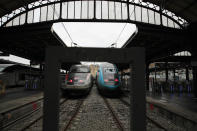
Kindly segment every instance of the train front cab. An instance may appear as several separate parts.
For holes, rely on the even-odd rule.
[[[97,72],[96,79],[96,83],[98,90],[101,93],[99,94],[106,95],[119,95],[121,94],[120,85],[121,85],[120,82],[120,78],[117,71],[117,68],[113,67],[114,68],[110,68],[100,67],[98,71]],[[107,70],[109,69],[113,72],[107,72],[106,74],[106,70]]]

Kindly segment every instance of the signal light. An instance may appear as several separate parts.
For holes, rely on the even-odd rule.
[[[68,81],[72,83],[73,82],[71,78],[70,80]]]
[[[117,78],[113,81],[118,82],[119,80]]]
[[[103,81],[108,82],[108,80],[106,79]]]

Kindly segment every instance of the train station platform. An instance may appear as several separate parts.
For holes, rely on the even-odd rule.
[[[183,117],[187,119],[195,122],[196,124],[197,122],[197,100],[193,95],[189,94],[171,94],[167,93],[159,94],[147,93],[146,98],[147,103],[152,103],[152,104],[160,107],[161,108],[166,109],[164,110],[169,111],[170,114],[175,114],[179,116]]]
[[[11,89],[9,89],[7,90],[5,95],[0,97],[0,114],[9,110],[19,107],[32,101],[38,100],[39,99],[43,97],[43,92],[39,91],[35,90],[37,91],[27,91],[23,89],[25,88],[20,87],[19,88]]]

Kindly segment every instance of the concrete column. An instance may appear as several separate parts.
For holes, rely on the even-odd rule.
[[[186,80],[189,81],[189,70],[187,65],[186,70]]]
[[[192,67],[193,71],[193,84],[194,94],[196,98],[197,96],[197,67],[195,66]]]
[[[138,55],[137,59],[130,64],[130,68],[132,71],[132,72],[130,71],[130,83],[131,81],[130,88],[130,125],[131,131],[146,131],[146,104],[145,97],[146,93],[145,84],[145,56],[143,52],[141,53],[140,51],[140,55]]]
[[[173,72],[173,81],[175,84],[175,77],[176,69],[174,67]]]
[[[168,81],[168,63],[166,61],[165,66],[165,72],[166,80],[166,84]]]
[[[157,81],[156,74],[157,76],[156,72],[157,74],[156,68],[155,66],[155,72],[154,70],[155,76],[155,82]]]
[[[60,95],[59,97],[60,83],[60,70],[59,72],[60,66],[58,62],[56,57],[55,59],[52,54],[49,53],[51,52],[46,52],[46,56],[45,73],[45,81],[44,96],[44,100],[43,115],[44,113],[43,122],[43,131],[58,131],[59,129],[59,103]]]
[[[149,77],[150,73],[149,69],[149,65],[150,64],[146,65],[146,90],[149,91]]]

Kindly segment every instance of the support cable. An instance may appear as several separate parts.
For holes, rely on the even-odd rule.
[[[124,30],[128,23],[126,23],[122,29],[115,42],[117,48],[117,42],[122,34]],[[131,16],[133,14],[134,10],[133,8],[133,10],[129,16]]]
[[[62,25],[64,30],[65,30],[69,37],[71,41],[71,48],[72,46],[72,45],[74,42],[71,36],[63,22],[61,22],[61,26]],[[55,14],[58,18],[59,15],[56,10],[55,8],[54,12],[55,10]],[[52,6],[51,4],[51,8],[54,8]],[[77,45],[78,45],[78,44],[77,43]]]
[[[116,39],[115,43],[117,43],[117,42],[122,34],[122,33],[124,30],[127,24],[128,23],[126,23],[119,34],[117,39]]]

